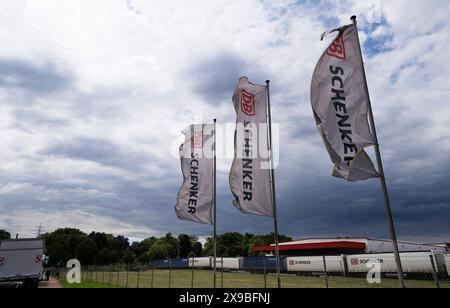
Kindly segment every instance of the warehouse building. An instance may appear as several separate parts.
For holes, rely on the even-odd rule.
[[[343,238],[312,238],[282,243],[279,244],[281,254],[287,256],[306,256],[354,254],[364,254],[387,253],[393,252],[392,242],[388,240],[382,240],[367,238],[354,238],[347,237]],[[421,252],[425,251],[444,252],[450,251],[450,244],[424,244],[404,242],[398,242],[400,252]],[[273,254],[275,250],[275,245],[253,247],[255,253]]]

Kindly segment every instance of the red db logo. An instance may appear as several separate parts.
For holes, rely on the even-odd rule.
[[[346,58],[345,44],[344,43],[343,37],[342,35],[338,35],[340,36],[332,43],[327,52],[327,54],[341,60],[345,60]]]
[[[242,112],[249,116],[255,116],[255,96],[252,94],[243,90],[241,96],[241,108]]]
[[[203,146],[203,131],[201,130],[194,132],[192,137],[191,140],[191,148],[196,149],[201,149]]]
[[[351,264],[354,265],[359,265],[359,261],[358,258],[352,258],[351,260]]]

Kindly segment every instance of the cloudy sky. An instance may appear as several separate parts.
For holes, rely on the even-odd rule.
[[[280,124],[280,165],[276,171],[278,194],[280,232],[299,238],[310,236],[366,236],[388,238],[381,188],[377,180],[350,184],[330,176],[332,166],[314,122],[309,99],[310,81],[313,69],[327,43],[319,40],[321,32],[349,23],[351,14],[358,14],[369,83],[399,238],[429,241],[450,241],[450,93],[448,52],[450,48],[450,3],[446,0],[347,1],[177,0],[89,0],[0,0],[0,228],[29,237],[41,222],[47,232],[64,226],[122,234],[135,239],[171,232],[208,236],[210,227],[177,220],[173,210],[182,180],[178,158],[172,156],[181,140],[181,129],[195,121],[209,122],[216,116],[221,124],[233,123],[235,117],[231,99],[238,77],[246,74],[254,84],[272,80],[273,121]],[[231,204],[233,198],[228,187],[229,159],[220,159],[218,169],[218,230],[260,233],[272,232],[272,219],[242,215]],[[219,139],[224,149],[232,146],[232,134],[222,134]]]

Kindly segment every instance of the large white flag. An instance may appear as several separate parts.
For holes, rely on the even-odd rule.
[[[357,30],[355,25],[349,25],[327,33],[325,35],[335,31],[339,32],[338,36],[320,58],[313,75],[311,89],[311,100],[317,125],[334,166],[333,176],[343,178],[349,181],[357,181],[380,177],[364,148],[375,144],[375,140],[369,128],[368,115],[369,104],[361,58]]]
[[[179,219],[213,225],[212,210],[213,202],[213,135],[214,125],[192,125],[184,130],[183,133],[186,137],[186,141],[180,148],[181,165],[183,176],[183,184],[179,192],[175,210]]]
[[[233,204],[244,213],[249,214],[272,217],[274,215],[270,177],[269,158],[267,145],[268,141],[267,118],[267,86],[262,86],[254,85],[249,82],[247,77],[241,77],[233,97],[233,101],[237,116],[237,120],[235,138],[235,158],[233,162],[229,178],[231,190],[235,197]]]

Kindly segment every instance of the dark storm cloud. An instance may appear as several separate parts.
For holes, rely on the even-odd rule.
[[[41,67],[21,60],[12,60],[0,59],[0,87],[11,89],[13,88],[25,90],[38,94],[51,93],[66,88],[70,82],[70,77],[58,71],[54,65],[48,64]]]
[[[251,81],[255,83],[260,82],[264,82],[269,76],[260,68],[252,67],[245,58],[237,55],[226,53],[222,53],[211,58],[193,65],[188,69],[187,74],[192,82],[195,92],[203,98],[205,102],[214,103],[220,102],[224,100],[230,100],[240,77],[245,76],[249,77]]]
[[[151,160],[150,154],[141,152],[130,151],[117,144],[105,139],[88,138],[84,137],[79,137],[70,140],[50,145],[42,154],[47,155],[64,157],[76,160],[83,160],[97,163],[101,165],[118,168],[137,171],[138,166]]]

